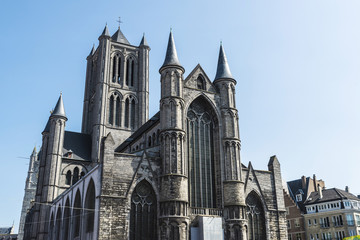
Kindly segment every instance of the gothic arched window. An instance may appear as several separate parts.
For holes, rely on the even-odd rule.
[[[131,62],[131,77],[130,86],[134,86],[134,81],[135,69],[135,65],[133,59]]]
[[[207,105],[205,101],[200,99],[197,99],[191,104],[187,113],[187,125],[188,147],[189,178],[189,183],[190,204],[192,207],[211,208],[215,208],[216,204],[215,175],[214,166],[215,168],[214,157],[214,113],[210,111],[211,107]]]
[[[79,168],[77,167],[74,168],[73,179],[72,184],[74,185],[79,179]]]
[[[151,185],[147,181],[143,180],[136,186],[132,194],[131,201],[130,224],[130,240],[147,239],[157,239],[157,205],[156,196],[154,191]]]
[[[117,74],[117,59],[116,54],[113,58],[113,64],[112,62],[113,67],[112,76],[113,74],[112,78],[112,82],[114,83],[116,82]]]
[[[109,124],[113,125],[111,124],[115,123],[113,122],[114,116],[114,96],[111,96],[109,100]]]
[[[135,128],[135,120],[136,122],[135,117],[135,101],[134,98],[131,102],[131,117],[130,122],[132,130],[133,129]]]
[[[126,62],[127,69],[126,72],[126,85],[129,86],[130,78],[131,77],[130,74],[130,68],[131,62],[129,58],[128,58]]]
[[[266,233],[265,222],[264,211],[260,197],[254,192],[252,192],[247,196],[246,201],[247,209],[246,207],[248,222],[248,239],[251,240],[255,240],[266,239]]]
[[[199,75],[197,79],[197,88],[203,90],[207,89],[205,87],[205,80],[202,75]]]
[[[116,126],[120,126],[120,114],[121,116],[120,111],[120,98],[118,97],[116,98],[115,111],[115,124]]]
[[[121,58],[120,55],[118,59],[117,74],[117,81],[120,85],[121,83]]]
[[[124,122],[125,126],[125,127],[129,127],[129,99],[127,98],[125,102],[125,124]]]
[[[67,185],[71,185],[71,170],[68,170],[66,174],[66,180],[65,184]]]

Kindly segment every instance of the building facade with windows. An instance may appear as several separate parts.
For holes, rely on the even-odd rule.
[[[289,240],[302,240],[306,239],[306,232],[304,218],[305,208],[304,203],[312,192],[317,190],[319,186],[325,187],[325,182],[322,180],[317,180],[315,173],[312,178],[303,176],[299,179],[294,180],[287,182],[287,187],[284,191],[284,195],[285,205],[287,211],[286,220],[287,218],[288,236]]]
[[[285,209],[280,164],[276,156],[270,157],[267,170],[255,170],[250,162],[247,167],[241,163],[238,115],[235,98],[236,79],[232,76],[222,45],[220,49],[216,76],[211,80],[199,64],[185,77],[185,71],[178,58],[172,33],[170,33],[164,64],[160,67],[161,95],[159,112],[149,119],[149,47],[144,36],[138,46],[131,45],[119,28],[111,37],[107,25],[99,38],[99,46],[93,48],[87,59],[82,129],[81,134],[64,130],[67,120],[61,95],[43,133],[43,142],[39,157],[40,161],[39,176],[34,205],[28,215],[24,231],[25,239],[220,239],[287,239]]]
[[[304,215],[305,221],[305,226],[308,239],[313,240],[323,239],[328,240],[340,240],[346,237],[360,235],[360,199],[348,192],[348,187],[345,191],[337,188],[325,189],[319,188],[317,192],[312,192],[304,204],[306,211]]]

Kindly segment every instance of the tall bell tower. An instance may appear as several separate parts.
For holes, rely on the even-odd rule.
[[[99,44],[97,48],[93,47],[87,59],[87,65],[82,124],[82,133],[92,134],[92,161],[97,162],[100,157],[101,139],[111,132],[115,142],[120,143],[126,139],[148,120],[149,110],[149,53],[150,49],[144,35],[139,46],[131,45],[120,29],[120,25],[116,32],[111,37],[107,25],[103,31],[99,38]]]

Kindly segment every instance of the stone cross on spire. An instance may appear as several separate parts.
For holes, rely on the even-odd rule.
[[[119,27],[120,29],[120,24],[124,22],[121,21],[121,17],[118,18],[120,19],[116,21],[119,23]]]

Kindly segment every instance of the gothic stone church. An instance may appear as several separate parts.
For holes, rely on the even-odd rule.
[[[172,33],[170,34],[165,59],[159,70],[161,83],[160,111],[149,119],[149,47],[144,36],[138,46],[131,45],[119,28],[111,37],[106,26],[99,39],[99,46],[93,49],[87,58],[87,68],[81,133],[66,131],[65,127],[67,120],[61,95],[42,134],[43,138],[39,159],[40,163],[35,201],[27,216],[24,232],[26,239],[91,239],[167,239],[172,240],[223,239],[240,240],[287,239],[285,212],[280,165],[275,155],[270,158],[267,170],[254,170],[250,162],[247,167],[241,163],[238,112],[235,102],[235,80],[231,73],[223,47],[220,46],[217,71],[214,81],[209,78],[199,64],[185,77],[185,71],[178,58]]]

